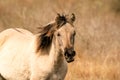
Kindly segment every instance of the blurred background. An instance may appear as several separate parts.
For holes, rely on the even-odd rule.
[[[57,13],[64,13],[68,14],[75,13],[76,17],[76,19],[75,23],[74,23],[77,34],[76,35],[75,48],[77,52],[77,54],[74,62],[69,64],[68,65],[68,72],[65,80],[120,80],[120,0],[0,0],[0,31],[2,31],[8,28],[13,28],[18,27],[23,28],[29,30],[34,33],[38,33],[38,27],[41,27],[46,24],[54,20],[55,17]]]

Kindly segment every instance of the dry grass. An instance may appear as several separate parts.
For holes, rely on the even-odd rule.
[[[76,15],[76,19],[77,17],[75,24],[77,33],[76,38],[76,43],[75,47],[77,52],[76,60],[72,63],[68,64],[69,67],[67,75],[65,80],[120,80],[120,29],[120,4],[119,0],[65,0],[16,0],[0,0],[0,31],[1,31],[8,28],[15,27],[19,27],[27,29],[35,33],[38,31],[37,28],[43,25],[48,23],[48,22],[53,20],[57,12],[64,13],[69,13],[74,12]]]

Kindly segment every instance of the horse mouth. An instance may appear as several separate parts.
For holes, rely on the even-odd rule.
[[[74,61],[74,58],[66,58],[66,60],[69,64],[70,63]]]

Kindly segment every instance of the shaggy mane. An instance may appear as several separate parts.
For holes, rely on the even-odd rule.
[[[52,26],[52,24],[48,24],[48,25],[40,29],[42,30],[39,32],[41,34],[38,36],[37,43],[38,47],[37,45],[37,51],[41,50],[39,49],[44,49],[50,47],[50,46],[52,42],[53,35],[49,36],[47,36],[47,34],[51,28]]]

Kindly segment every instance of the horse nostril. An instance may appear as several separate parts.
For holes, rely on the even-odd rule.
[[[69,55],[68,54],[67,50],[66,52],[65,50],[65,56]]]
[[[65,55],[66,57],[70,57],[72,55],[67,51],[65,51]]]
[[[76,52],[74,50],[72,53],[72,56],[75,56],[76,54]]]

